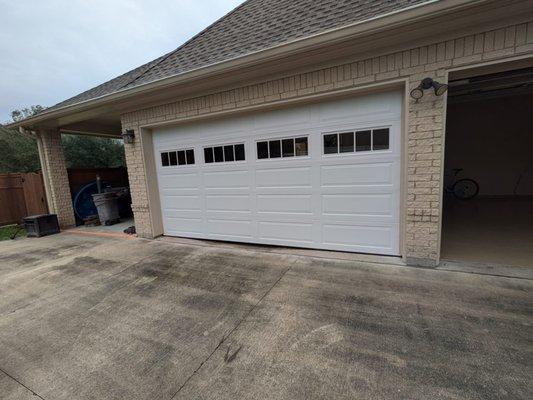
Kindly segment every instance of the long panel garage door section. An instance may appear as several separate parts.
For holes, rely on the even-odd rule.
[[[165,235],[174,236],[391,255],[399,255],[400,167],[402,97],[400,92],[389,92],[239,116],[154,129],[153,139]]]

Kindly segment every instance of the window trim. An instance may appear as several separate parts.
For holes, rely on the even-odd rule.
[[[366,155],[374,153],[391,153],[393,150],[393,141],[391,140],[393,128],[392,125],[387,125],[383,126],[377,126],[363,127],[348,129],[341,129],[333,131],[323,132],[321,134],[321,149],[322,157],[328,158],[333,157],[342,157],[358,155]],[[381,150],[373,150],[374,142],[374,130],[388,129],[389,139],[389,148]],[[357,146],[356,133],[362,131],[370,131],[370,137],[371,141],[370,144],[371,150],[357,151]],[[346,133],[350,133],[350,132],[354,134],[354,152],[340,152],[340,134]],[[324,136],[337,134],[337,152],[325,154]]]
[[[279,161],[280,160],[284,161],[295,160],[302,160],[310,158],[310,134],[304,134],[302,135],[280,136],[275,137],[263,138],[255,139],[254,143],[255,159],[256,162],[266,162],[275,160]],[[296,145],[295,140],[300,138],[307,138],[307,155],[296,155]],[[283,140],[287,139],[293,139],[294,152],[294,156],[283,157]],[[270,158],[270,141],[280,141],[280,157]],[[268,158],[259,158],[258,150],[257,145],[261,142],[267,142]]]
[[[240,141],[236,142],[220,144],[219,143],[206,145],[202,147],[202,155],[203,165],[209,166],[213,165],[232,164],[246,163],[247,161],[246,157],[247,153],[246,146],[246,142]],[[233,151],[234,161],[225,161],[225,150],[223,149],[227,146],[233,146]],[[235,146],[242,145],[244,146],[244,160],[235,160],[236,155]],[[223,161],[219,162],[215,162],[214,151],[214,147],[222,147]],[[213,153],[213,162],[208,163],[205,159],[205,149],[211,148]]]
[[[158,164],[160,168],[165,168],[163,169],[171,168],[182,167],[180,168],[187,167],[191,167],[197,165],[197,161],[196,152],[194,147],[188,147],[184,148],[176,149],[171,149],[159,150],[159,155]],[[176,154],[176,160],[178,160],[178,155],[177,153],[181,151],[185,152],[185,161],[186,163],[181,165],[179,163],[175,165],[170,165],[170,153],[175,152]],[[190,163],[187,163],[187,157],[186,153],[188,150],[192,150],[193,152],[194,159],[194,163],[188,164]],[[169,158],[169,164],[168,166],[164,166],[162,162],[162,155],[163,153],[167,153]]]

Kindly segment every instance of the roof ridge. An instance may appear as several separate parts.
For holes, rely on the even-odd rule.
[[[124,88],[132,84],[161,63],[197,38],[201,36],[220,22],[243,7],[246,4],[253,0],[246,0],[242,2],[242,3],[225,14],[196,34],[194,35],[174,50],[161,57],[161,59],[153,65],[148,68],[129,82],[121,86],[120,89]]]

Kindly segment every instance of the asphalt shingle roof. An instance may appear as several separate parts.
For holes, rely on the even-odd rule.
[[[129,72],[55,105],[47,110],[78,103],[125,89],[132,88],[164,78],[180,74],[215,63],[224,61],[332,29],[344,26],[405,8],[411,6],[427,2],[428,0],[248,0],[175,50]]]

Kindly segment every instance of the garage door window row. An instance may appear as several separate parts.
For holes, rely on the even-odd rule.
[[[239,144],[225,145],[209,147],[204,148],[204,159],[206,164],[215,163],[241,161],[245,161],[245,147],[243,143]]]
[[[377,151],[388,150],[390,145],[389,134],[390,136],[389,128],[382,128],[378,129],[372,129],[350,132],[330,134],[326,134],[323,136],[324,148],[324,154],[352,153],[357,152]]]
[[[192,149],[185,149],[187,150],[171,151],[165,152],[161,152],[161,162],[163,167],[179,166],[186,165],[194,165],[195,161],[194,150]]]
[[[257,155],[258,159],[262,159],[285,158],[307,156],[308,154],[308,137],[292,137],[294,138],[278,139],[257,142]]]

